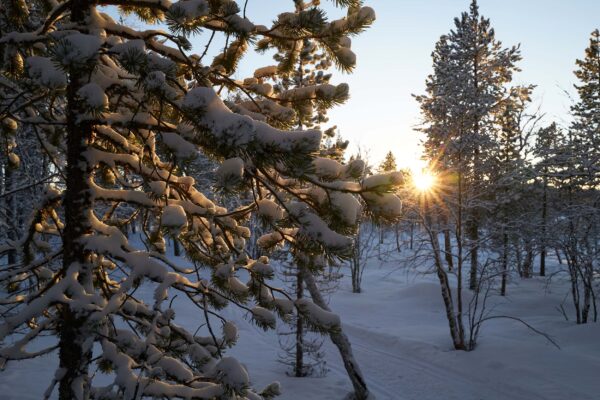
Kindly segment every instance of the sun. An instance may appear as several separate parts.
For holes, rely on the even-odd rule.
[[[426,169],[419,170],[414,170],[412,176],[413,183],[417,191],[422,192],[428,192],[432,190],[436,184],[436,176],[430,171]]]

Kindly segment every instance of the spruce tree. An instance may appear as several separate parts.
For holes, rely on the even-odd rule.
[[[525,263],[516,262],[521,276],[530,277],[531,271],[533,254],[531,224],[527,223],[530,219],[527,215],[530,211],[528,207],[531,203],[526,201],[530,186],[527,181],[534,176],[529,173],[530,169],[526,158],[528,147],[526,138],[525,125],[536,117],[528,117],[525,113],[533,87],[515,87],[507,98],[499,105],[500,111],[496,122],[499,128],[496,148],[493,161],[495,167],[490,176],[493,185],[490,198],[492,210],[490,215],[488,227],[497,241],[497,246],[501,267],[501,295],[505,295],[509,272],[509,267],[512,263],[510,242],[514,242],[514,250],[517,260],[521,260],[521,241],[526,249]]]
[[[585,323],[591,320],[597,321],[596,295],[594,291],[595,269],[595,261],[598,255],[596,243],[599,234],[597,227],[600,217],[598,206],[598,193],[600,158],[600,32],[596,30],[591,33],[589,45],[586,49],[584,59],[576,61],[577,67],[575,74],[579,81],[575,86],[578,94],[578,100],[571,108],[573,122],[568,130],[563,153],[564,164],[561,172],[559,186],[562,192],[563,222],[559,228],[559,245],[565,255],[570,274],[573,305],[575,310],[577,323]]]
[[[563,135],[562,131],[554,121],[546,127],[540,128],[536,134],[533,154],[538,160],[534,167],[537,178],[540,182],[541,188],[541,208],[539,218],[539,225],[540,229],[539,236],[539,246],[540,262],[539,266],[540,276],[546,276],[546,257],[549,250],[554,245],[552,223],[554,214],[553,199],[553,188],[557,187],[557,179],[560,169],[559,154],[559,150],[563,144]]]
[[[379,172],[390,172],[395,171],[397,170],[397,166],[396,161],[394,154],[390,151],[389,150],[384,159],[380,165],[378,169]]]
[[[585,58],[576,62],[577,68],[574,73],[580,83],[574,85],[578,95],[578,101],[570,108],[573,119],[570,129],[576,149],[573,149],[574,157],[573,162],[579,165],[580,179],[595,188],[598,184],[598,166],[600,166],[600,32],[597,28],[591,34],[589,45],[585,51]]]
[[[596,29],[591,35],[589,45],[586,49],[584,59],[576,61],[577,68],[575,74],[579,81],[575,86],[579,97],[571,109],[573,121],[565,130],[554,124],[538,131],[534,155],[538,158],[536,169],[542,186],[541,235],[541,247],[540,274],[545,273],[547,249],[553,248],[565,258],[571,286],[571,297],[577,323],[586,323],[597,318],[596,294],[594,290],[595,280],[595,264],[598,254],[596,245],[599,233],[597,227],[600,220],[598,209],[598,150],[600,130],[600,32]]]

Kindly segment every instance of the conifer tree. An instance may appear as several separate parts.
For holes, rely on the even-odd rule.
[[[574,143],[578,147],[573,149],[574,163],[578,164],[583,179],[586,185],[597,186],[599,174],[598,169],[600,157],[600,31],[597,29],[591,33],[589,45],[585,51],[585,59],[576,61],[577,68],[575,74],[580,83],[575,85],[578,95],[578,101],[572,106],[571,111],[574,120],[570,128]]]
[[[492,230],[492,235],[497,236],[499,257],[501,266],[501,295],[505,295],[509,272],[509,266],[513,261],[510,256],[510,242],[514,241],[517,261],[521,259],[520,248],[521,241],[526,249],[526,263],[518,263],[519,272],[526,277],[530,276],[533,259],[532,234],[527,234],[531,229],[527,215],[529,202],[525,201],[529,190],[528,180],[532,177],[525,153],[528,149],[524,125],[531,120],[535,120],[535,116],[528,117],[524,114],[530,99],[531,87],[515,87],[508,98],[501,103],[497,123],[499,129],[497,141],[497,147],[494,161],[495,167],[490,176],[494,186],[492,190],[493,195],[491,200],[493,207],[489,219],[488,229]]]
[[[459,240],[466,240],[470,261],[469,287],[473,290],[477,285],[478,252],[480,243],[480,228],[485,208],[485,181],[482,177],[490,174],[489,162],[496,144],[495,135],[498,128],[495,123],[497,115],[501,112],[501,104],[510,94],[509,84],[518,68],[514,64],[521,59],[518,47],[504,48],[497,39],[489,20],[480,15],[477,1],[473,0],[469,10],[454,20],[455,28],[447,35],[441,36],[432,55],[434,73],[428,77],[426,84],[427,95],[415,97],[420,104],[424,120],[423,130],[427,136],[425,145],[428,156],[446,173],[455,177],[453,184],[457,207]],[[456,261],[462,262],[462,253]]]
[[[534,153],[539,160],[536,166],[537,172],[542,181],[541,246],[540,274],[546,273],[545,254],[548,248],[555,248],[558,254],[564,255],[571,284],[571,297],[577,323],[586,323],[592,320],[597,320],[597,306],[595,288],[595,264],[598,254],[596,245],[599,233],[597,227],[600,217],[598,210],[598,149],[600,130],[599,118],[600,112],[600,31],[596,30],[591,34],[589,46],[585,49],[585,58],[576,61],[577,67],[575,74],[579,81],[575,86],[579,97],[571,109],[573,121],[567,129],[562,129],[555,124],[539,130]]]
[[[553,220],[557,220],[554,205],[555,201],[554,189],[560,187],[560,178],[563,160],[561,149],[563,149],[565,136],[563,130],[554,122],[546,127],[541,128],[537,131],[533,150],[533,154],[538,160],[534,166],[536,175],[541,185],[541,208],[539,218],[540,235],[539,242],[540,265],[539,263],[540,276],[546,276],[546,257],[549,250],[555,246],[556,242],[554,239],[556,238]]]
[[[394,154],[390,151],[389,150],[384,159],[380,165],[378,169],[379,172],[390,172],[395,171],[397,170],[397,166],[396,161]]]
[[[356,61],[347,36],[362,32],[374,19],[373,11],[352,0],[335,2],[348,10],[346,17],[330,22],[319,7],[279,15],[270,28],[251,23],[235,1],[182,0],[172,3],[167,0],[74,0],[10,1],[1,25],[13,20],[14,30],[2,35],[0,119],[34,131],[60,181],[47,187],[21,238],[1,244],[0,253],[17,252],[16,262],[2,267],[0,280],[9,290],[0,301],[0,357],[6,368],[21,360],[57,351],[59,362],[48,396],[57,384],[59,399],[200,398],[273,398],[280,390],[273,384],[261,391],[252,388],[246,367],[224,353],[237,339],[237,328],[218,312],[229,303],[245,309],[259,327],[273,328],[276,314],[287,315],[295,310],[340,341],[346,367],[351,373],[356,398],[365,399],[369,394],[336,315],[329,311],[316,290],[310,290],[313,299],[294,302],[288,294],[268,283],[273,271],[267,258],[251,259],[244,248],[251,231],[243,224],[253,212],[272,220],[272,231],[260,238],[263,244],[298,243],[310,257],[343,258],[350,252],[353,220],[347,212],[360,196],[376,215],[393,219],[399,212],[401,202],[392,192],[401,180],[394,173],[356,181],[353,166],[318,156],[322,140],[320,130],[290,130],[298,118],[295,110],[272,100],[288,98],[334,102],[347,96],[347,87],[322,85],[274,94],[270,86],[253,80],[292,69],[299,54],[294,51],[276,67],[259,68],[250,80],[238,81],[231,78],[244,54],[251,49],[292,48],[306,39],[315,39],[341,69],[351,71]],[[199,151],[220,164],[215,174],[219,188],[235,194],[248,189],[257,197],[233,210],[224,207],[199,190],[193,177],[183,172]],[[192,52],[190,38],[204,32],[225,37],[226,47],[213,59]],[[198,308],[201,328],[194,334],[177,321],[177,301],[184,299]],[[167,238],[178,241],[192,263],[182,266],[164,254]],[[150,29],[138,30],[113,19],[106,7],[138,16]],[[127,240],[124,230],[135,219],[140,219],[142,244]],[[49,347],[34,350],[29,347],[42,334],[57,339]],[[93,380],[96,368],[113,378],[109,386],[98,386]],[[224,102],[219,95],[229,92],[249,101]],[[313,287],[315,268],[303,278]],[[248,284],[238,279],[240,270],[250,275]],[[138,294],[151,289],[152,301]],[[169,30],[151,29],[165,24]]]
[[[569,128],[563,151],[564,162],[560,177],[560,186],[562,193],[563,223],[559,228],[559,244],[565,255],[571,280],[573,305],[575,309],[577,323],[586,323],[592,320],[597,321],[597,308],[594,284],[595,274],[594,268],[598,253],[596,244],[599,233],[597,227],[600,216],[598,205],[598,192],[600,157],[600,31],[596,30],[591,33],[589,45],[585,51],[585,59],[576,61],[577,67],[575,74],[579,81],[575,86],[579,99],[571,108],[573,122]]]
[[[479,252],[482,242],[481,229],[485,219],[485,213],[489,208],[493,187],[489,184],[498,147],[498,134],[501,130],[499,122],[507,101],[511,96],[512,90],[509,85],[517,68],[516,63],[521,58],[518,46],[505,48],[497,38],[489,20],[480,14],[477,0],[472,0],[469,11],[454,19],[454,28],[446,35],[441,36],[432,54],[433,72],[426,80],[426,95],[415,96],[420,105],[423,119],[422,131],[426,134],[425,153],[439,179],[441,205],[430,209],[441,209],[441,220],[445,220],[444,215],[451,215],[453,219],[446,228],[454,232],[456,250],[449,248],[445,249],[446,255],[451,254],[456,261],[457,287],[454,297],[448,285],[445,271],[438,271],[443,289],[443,293],[455,348],[460,349],[471,348],[465,341],[463,322],[462,285],[465,264],[469,266],[469,288],[476,291],[479,286]],[[437,243],[436,231],[431,231],[429,236],[435,243],[436,260],[442,259],[442,251]]]
[[[377,169],[379,173],[391,172],[396,171],[397,167],[395,158],[392,152],[389,150],[384,159]],[[387,227],[385,225],[381,225],[379,231],[379,246],[377,246],[378,251],[380,260],[382,258],[381,253],[381,246],[384,242]],[[395,223],[396,236],[398,237],[398,227]],[[360,292],[360,281],[357,287],[353,285],[356,289],[358,287]],[[360,233],[357,238],[357,243],[360,239]],[[355,282],[354,278],[352,282]],[[369,235],[364,237],[369,237]],[[357,259],[355,254],[355,259]]]

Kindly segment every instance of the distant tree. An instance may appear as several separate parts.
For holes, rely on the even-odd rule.
[[[378,172],[383,173],[395,171],[397,170],[396,162],[393,153],[389,151],[377,169]],[[379,246],[375,246],[377,249],[379,254],[378,255],[380,259],[382,258],[381,249],[384,242],[388,226],[384,225],[381,225],[379,231]],[[393,224],[396,226],[398,224]]]
[[[539,213],[539,225],[540,229],[539,236],[539,246],[540,262],[539,266],[540,276],[546,276],[546,256],[553,243],[552,237],[553,237],[552,221],[556,216],[553,205],[553,188],[555,188],[557,174],[560,167],[558,162],[559,150],[563,143],[563,133],[555,122],[538,130],[535,136],[535,144],[533,150],[533,154],[538,160],[534,167],[537,178],[540,182],[541,188],[541,209]]]
[[[285,323],[278,325],[277,331],[279,343],[281,349],[278,360],[289,368],[287,372],[290,376],[301,377],[312,376],[323,377],[329,371],[325,357],[326,353],[323,348],[326,332],[313,324],[299,313],[294,313],[286,318]],[[296,301],[300,301],[307,295],[302,273],[299,269],[295,260],[289,256],[289,252],[281,251],[279,255],[280,263],[280,270],[278,274],[295,296]],[[327,260],[319,259],[314,263],[324,270],[316,276],[319,291],[325,299],[332,295],[337,289],[342,276],[339,272],[339,267],[333,266]]]
[[[597,244],[599,232],[597,227],[600,222],[600,195],[599,191],[600,165],[600,31],[596,30],[591,33],[589,45],[585,51],[585,58],[576,61],[577,67],[575,74],[580,83],[575,86],[579,99],[572,107],[573,122],[568,130],[563,153],[563,160],[559,184],[562,194],[561,213],[563,217],[559,229],[559,245],[564,253],[571,281],[573,304],[575,309],[577,323],[585,323],[591,320],[596,321],[598,313],[594,281],[596,274],[598,256],[600,255]]]
[[[396,171],[397,167],[396,160],[394,155],[390,150],[386,155],[384,159],[378,168],[379,173],[380,172],[389,172]]]
[[[414,250],[415,240],[415,228],[420,222],[419,210],[418,209],[419,203],[418,199],[419,193],[415,190],[414,185],[406,185],[399,190],[403,200],[403,210],[401,223],[401,231],[408,231],[409,239],[409,250]],[[401,170],[401,171],[406,182],[413,182],[413,170],[406,168]],[[400,238],[397,236],[397,249],[401,248],[399,244]]]
[[[529,138],[535,129],[539,117],[536,113],[528,114],[527,109],[533,87],[514,87],[508,97],[500,105],[496,123],[499,127],[497,137],[497,145],[491,160],[494,166],[490,173],[491,187],[490,208],[491,212],[487,217],[487,228],[493,238],[491,248],[498,253],[501,272],[501,294],[505,296],[511,264],[516,260],[517,268],[521,276],[530,277],[532,272],[534,252],[534,240],[537,236],[537,227],[532,217],[535,209],[527,199],[533,196],[533,187],[530,182],[535,176],[531,171],[528,156],[530,151]]]
[[[585,51],[585,58],[576,61],[577,67],[575,74],[579,81],[575,86],[579,99],[570,109],[574,119],[570,129],[582,153],[581,155],[591,162],[581,163],[589,174],[588,180],[595,185],[600,173],[594,166],[600,164],[600,128],[600,31],[596,29],[591,34],[589,45]]]
[[[43,195],[43,186],[54,179],[56,175],[50,169],[50,160],[43,152],[34,129],[19,124],[16,118],[3,112],[0,122],[0,241],[15,241],[23,235],[27,218]],[[21,27],[25,21],[22,11],[24,6],[23,2],[14,1],[2,6],[2,13],[6,16],[0,19],[0,38]],[[10,47],[1,52],[6,66],[4,86],[0,86],[0,96],[6,96],[8,79],[15,79],[23,72],[24,60],[18,49]],[[39,7],[31,7],[26,20],[38,22],[40,18]],[[17,252],[12,248],[6,254],[6,262],[10,265],[17,263]]]
[[[541,212],[541,250],[540,273],[546,273],[546,253],[548,248],[555,248],[557,256],[563,254],[571,286],[571,297],[577,323],[585,323],[597,320],[597,305],[595,283],[598,267],[597,261],[600,254],[597,245],[600,235],[598,228],[600,221],[600,194],[598,190],[600,161],[599,147],[600,139],[600,35],[597,29],[591,35],[590,42],[583,60],[577,60],[577,68],[575,74],[580,82],[575,85],[579,98],[570,109],[574,120],[566,130],[552,124],[538,131],[534,154],[538,160],[536,164],[536,171],[541,182],[542,207]]]
[[[366,268],[369,261],[375,257],[380,253],[381,244],[379,240],[381,230],[378,230],[375,224],[365,218],[360,224],[355,239],[352,256],[349,262],[351,274],[352,290],[353,293],[362,293],[362,279]]]

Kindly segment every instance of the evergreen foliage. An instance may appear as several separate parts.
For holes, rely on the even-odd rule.
[[[395,171],[397,170],[397,166],[395,158],[392,152],[390,151],[389,150],[384,159],[380,165],[378,169],[379,172],[390,172]]]
[[[326,52],[338,68],[351,72],[356,62],[348,37],[361,32],[374,21],[374,12],[357,1],[335,2],[348,11],[345,17],[330,22],[318,6],[279,15],[270,28],[249,22],[236,2],[227,0],[142,0],[138,1],[44,0],[29,2],[9,1],[7,12],[1,15],[0,116],[7,157],[13,167],[25,167],[17,159],[19,142],[9,139],[15,129],[32,131],[58,179],[46,188],[18,240],[3,240],[1,254],[15,253],[15,260],[3,266],[0,278],[6,290],[2,292],[0,332],[2,364],[9,368],[17,361],[58,351],[57,376],[48,389],[49,395],[57,384],[59,399],[186,398],[273,398],[280,390],[273,384],[261,391],[251,387],[247,368],[225,352],[237,339],[237,328],[218,311],[229,304],[245,309],[258,326],[273,329],[277,317],[297,310],[322,331],[340,331],[339,317],[307,299],[294,302],[289,294],[268,282],[273,273],[267,257],[251,258],[245,248],[251,232],[246,225],[249,216],[258,215],[269,221],[269,232],[257,239],[264,248],[285,244],[313,258],[337,259],[349,256],[355,220],[344,210],[359,197],[380,217],[393,219],[400,213],[400,200],[392,193],[400,180],[393,173],[360,182],[354,175],[355,166],[319,156],[323,134],[318,129],[290,129],[298,119],[310,119],[303,110],[311,106],[319,110],[344,101],[348,95],[347,85],[330,86],[325,78],[300,91],[269,87],[265,76],[288,76],[299,57],[297,50],[308,40]],[[253,77],[240,81],[232,78],[245,52],[271,48],[287,54],[276,67],[259,68]],[[226,47],[214,58],[191,52],[192,37],[205,34],[225,37]],[[177,320],[177,302],[192,302],[202,316],[197,332],[188,331]],[[194,163],[200,155],[218,165],[213,186],[198,185]],[[214,186],[231,194],[250,192],[253,198],[232,209],[225,208],[211,193]],[[185,264],[166,255],[166,238],[178,242],[190,262]],[[117,11],[138,17],[149,29],[136,29],[112,18]],[[40,335],[52,335],[56,341],[46,349],[28,349]],[[108,387],[94,384],[96,368],[113,378]],[[141,241],[128,239],[124,232],[138,219]],[[354,373],[353,382],[360,382],[358,399],[369,394],[360,376]],[[150,290],[152,300],[140,295]],[[320,271],[313,263],[311,274]]]

